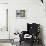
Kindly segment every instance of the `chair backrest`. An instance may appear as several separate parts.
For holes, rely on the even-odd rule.
[[[27,29],[28,33],[32,35],[33,33],[35,35],[39,33],[40,31],[40,24],[33,23],[31,24],[27,23]]]

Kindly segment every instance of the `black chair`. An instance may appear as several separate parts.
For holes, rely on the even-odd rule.
[[[27,23],[27,31],[22,31],[22,34],[18,35],[20,36],[20,45],[22,41],[25,41],[24,36],[26,34],[32,35],[32,37],[28,40],[31,41],[32,46],[34,42],[40,43],[39,42],[39,38],[40,28],[40,24],[33,23],[31,24]],[[28,39],[27,37],[26,41]]]

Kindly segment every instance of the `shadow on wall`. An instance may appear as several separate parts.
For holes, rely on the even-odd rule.
[[[42,45],[45,46],[44,43],[43,31],[43,27],[44,26],[40,25],[40,38],[42,41]]]

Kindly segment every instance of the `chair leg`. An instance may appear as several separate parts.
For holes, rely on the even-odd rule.
[[[30,46],[33,46],[34,42],[32,39],[31,44]]]
[[[20,44],[21,46],[21,42],[20,40]]]

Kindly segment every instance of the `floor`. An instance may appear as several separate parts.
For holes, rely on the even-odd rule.
[[[10,44],[12,43],[0,43],[0,46],[17,46],[15,45]],[[23,41],[21,45],[17,45],[18,46],[30,46],[30,44],[24,42]],[[32,45],[35,46],[43,46],[41,45]]]
[[[30,44],[24,42],[23,41],[21,45],[18,46],[32,46]],[[33,46],[44,46],[40,44],[39,44],[34,44]]]
[[[0,46],[13,46],[9,43],[0,43]]]
[[[20,44],[20,42],[15,42],[14,45],[13,45],[10,43],[0,43],[0,46],[24,46],[31,46],[31,43],[27,41],[26,43],[26,41],[23,41],[22,40],[21,45]],[[35,46],[43,46],[40,44],[41,45],[36,44],[32,45]]]

